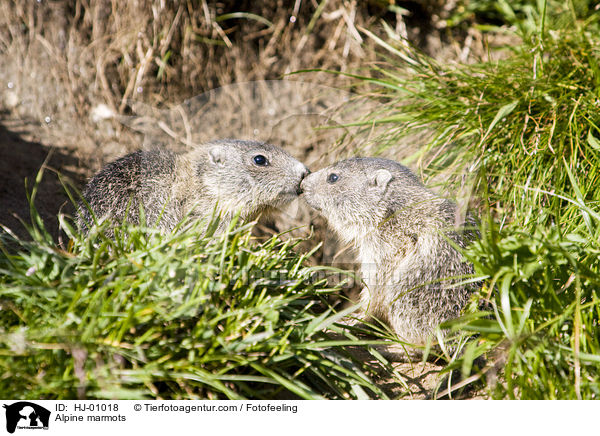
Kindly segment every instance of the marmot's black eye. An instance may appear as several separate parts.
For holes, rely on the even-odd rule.
[[[338,174],[332,173],[330,174],[329,174],[327,178],[327,182],[331,184],[337,182],[339,178]]]
[[[269,162],[268,161],[266,157],[262,155],[258,155],[254,156],[253,160],[256,165],[263,166],[267,166]]]

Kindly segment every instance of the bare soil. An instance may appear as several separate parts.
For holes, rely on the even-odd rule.
[[[27,194],[31,192],[39,171],[44,168],[44,174],[38,189],[35,205],[47,228],[57,238],[59,233],[57,217],[61,208],[68,213],[71,204],[60,180],[58,174],[62,176],[64,181],[69,181],[76,186],[82,186],[89,172],[82,168],[78,159],[74,157],[73,150],[53,147],[42,143],[40,137],[35,134],[35,128],[20,120],[4,119],[0,125],[0,223],[8,227],[21,238],[29,238],[25,225],[30,224],[29,204]]]

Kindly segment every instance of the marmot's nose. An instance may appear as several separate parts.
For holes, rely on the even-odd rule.
[[[302,179],[306,177],[310,172],[310,171],[304,164],[300,163],[298,167],[299,168],[299,172]]]
[[[306,166],[302,165],[301,174],[300,173],[301,178],[301,182],[298,187],[297,192],[298,195],[302,194],[304,192],[303,183],[310,172],[310,171]]]
[[[298,196],[299,195],[303,193],[304,193],[306,177],[310,171],[307,170],[307,172],[304,176],[303,179],[299,185],[297,192]]]

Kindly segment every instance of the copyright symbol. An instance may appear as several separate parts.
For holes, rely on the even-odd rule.
[[[135,404],[134,406],[134,410],[137,411],[141,411],[142,409],[142,408],[141,404]]]

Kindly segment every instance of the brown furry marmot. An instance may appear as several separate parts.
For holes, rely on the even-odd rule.
[[[441,322],[458,317],[476,285],[455,285],[473,273],[473,266],[465,261],[454,246],[465,247],[476,235],[474,219],[468,218],[468,225],[455,228],[456,205],[427,189],[409,169],[394,161],[378,158],[350,158],[308,175],[301,184],[305,200],[323,215],[342,240],[356,245],[365,287],[360,294],[365,314],[387,323],[403,339],[412,343],[424,343]]]
[[[200,218],[210,218],[214,212],[222,216],[222,224],[229,222],[238,211],[243,219],[252,219],[259,214],[284,205],[298,196],[300,183],[309,170],[280,147],[260,142],[239,140],[220,140],[205,144],[189,152],[180,154],[168,151],[138,151],[123,157],[107,165],[89,181],[83,192],[83,196],[97,220],[109,218],[118,222],[125,220],[136,224],[140,224],[140,210],[144,212],[145,224],[169,232],[187,214]],[[86,233],[94,222],[87,206],[82,201],[78,208],[78,225]]]

